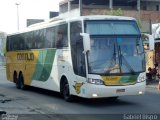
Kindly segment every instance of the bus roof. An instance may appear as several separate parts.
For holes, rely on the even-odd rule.
[[[78,21],[87,20],[127,20],[136,21],[136,19],[131,17],[122,16],[118,16],[104,15],[92,15],[88,16],[82,16],[70,18],[62,18],[58,16],[59,17],[56,17],[44,22],[38,23],[31,25],[22,31],[20,31],[16,33],[13,34],[17,34],[31,31],[40,29],[53,26],[60,23],[72,21],[76,21],[80,20]]]
[[[77,19],[90,20],[135,20],[135,18],[123,16],[118,16],[104,15],[92,15],[88,16],[84,16],[76,17]],[[71,18],[74,19],[76,18]]]

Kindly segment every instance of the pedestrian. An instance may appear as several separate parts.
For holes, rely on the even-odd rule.
[[[148,69],[148,73],[146,74],[148,82],[149,81],[153,80],[152,79],[152,68],[150,66]]]
[[[157,63],[153,65],[155,65],[155,66],[152,70],[152,72],[151,70],[153,80],[157,81],[156,80],[156,79],[158,68],[157,70],[158,64]]]
[[[160,91],[160,79],[157,87],[158,91]]]

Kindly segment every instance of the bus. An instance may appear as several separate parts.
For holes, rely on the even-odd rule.
[[[49,90],[60,92],[66,101],[72,101],[74,96],[91,99],[94,98],[118,98],[119,96],[130,95],[139,95],[144,93],[146,85],[145,62],[143,43],[141,37],[141,33],[135,19],[130,17],[116,16],[94,15],[96,16],[81,16],[73,18],[63,19],[53,19],[47,22],[30,26],[28,29],[18,33],[12,34],[7,36],[6,49],[6,69],[7,79],[15,83],[16,87],[19,89],[24,89],[28,86],[32,86]]]

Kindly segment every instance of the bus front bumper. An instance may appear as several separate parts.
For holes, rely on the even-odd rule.
[[[97,85],[87,83],[85,87],[86,88],[88,89],[84,89],[82,88],[84,92],[81,93],[81,97],[88,98],[101,98],[114,97],[118,96],[133,95],[137,95],[144,94],[146,86],[146,82],[140,82],[142,83],[137,83],[133,85],[121,86],[113,86]]]

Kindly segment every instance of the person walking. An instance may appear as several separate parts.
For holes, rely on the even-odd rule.
[[[159,80],[157,88],[159,92],[160,90],[160,80],[159,78]]]
[[[155,82],[156,80],[156,79],[158,68],[157,70],[158,64],[156,63],[154,68],[152,70],[152,77]]]

